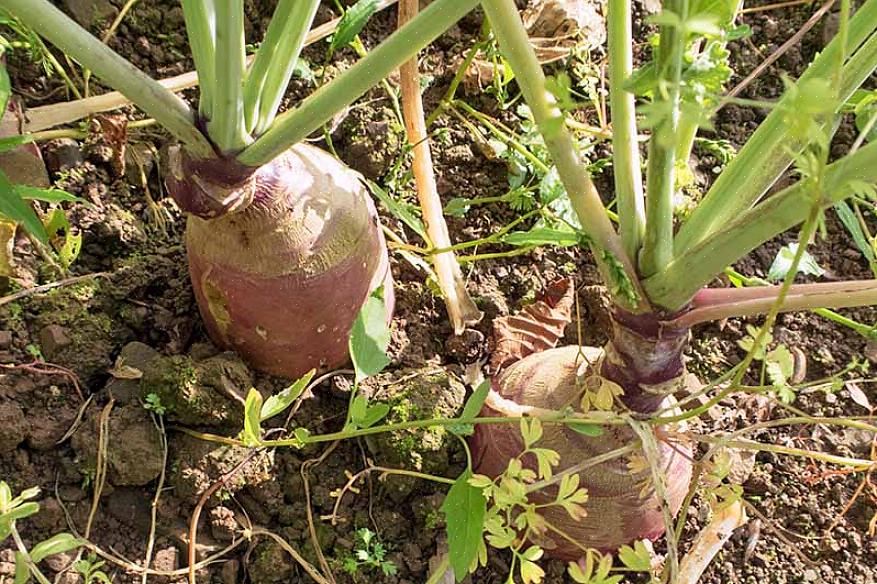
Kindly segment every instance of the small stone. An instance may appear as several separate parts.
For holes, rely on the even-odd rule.
[[[210,519],[211,535],[218,541],[233,541],[238,524],[233,511],[226,507],[219,506],[210,510]]]
[[[60,572],[69,566],[73,560],[73,556],[69,553],[65,552],[50,555],[43,560],[46,566],[51,570],[55,572]]]
[[[45,153],[46,167],[53,173],[57,173],[77,167],[83,163],[84,159],[78,142],[71,139],[60,139],[53,142],[50,147],[46,148]]]
[[[819,576],[817,571],[813,569],[808,569],[803,572],[803,577],[805,581],[810,582],[814,582],[818,580]]]
[[[57,355],[59,351],[65,347],[69,346],[72,342],[68,333],[67,329],[59,325],[53,324],[44,327],[40,330],[39,337],[40,344],[44,355],[50,359]]]
[[[177,569],[179,564],[179,552],[177,548],[172,546],[166,548],[157,550],[154,555],[153,564],[154,569],[158,571],[173,571]]]
[[[0,454],[5,454],[14,451],[25,439],[28,433],[29,428],[29,424],[24,412],[17,404],[9,402],[0,402]]]
[[[7,349],[11,346],[13,337],[12,332],[7,330],[2,330],[4,331],[0,331],[0,349]]]
[[[117,9],[113,6],[110,0],[63,0],[63,5],[72,16],[83,26],[87,28],[91,27],[101,22],[109,22],[113,16],[117,13]]]

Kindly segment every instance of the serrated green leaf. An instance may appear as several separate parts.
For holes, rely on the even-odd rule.
[[[269,419],[285,411],[304,391],[316,373],[314,368],[302,377],[280,392],[271,396],[263,403],[260,414],[261,422]]]
[[[49,556],[69,551],[77,548],[81,546],[83,542],[69,533],[60,533],[38,544],[31,549],[30,554],[32,561],[37,563]]]
[[[354,5],[347,9],[339,22],[330,44],[330,54],[350,44],[365,26],[370,18],[378,9],[380,5],[380,0],[358,0]]]
[[[457,581],[461,581],[467,575],[470,566],[478,554],[479,544],[483,537],[483,530],[487,501],[482,493],[482,489],[472,486],[468,481],[472,474],[468,468],[455,482],[450,489],[441,507],[446,519],[449,553],[449,560]]]
[[[0,214],[23,226],[28,233],[44,245],[49,246],[49,239],[43,224],[31,206],[19,196],[12,184],[4,172],[0,171]]]
[[[626,545],[622,546],[618,552],[618,556],[623,565],[632,570],[646,572],[651,571],[651,555],[648,549],[641,540],[636,540],[633,547]]]
[[[247,396],[245,403],[244,429],[242,438],[245,445],[250,446],[257,446],[260,444],[262,431],[261,426],[261,412],[263,404],[263,398],[257,389],[251,388]]]
[[[383,287],[374,292],[367,298],[355,320],[349,337],[349,350],[356,374],[357,383],[381,371],[391,362],[386,352],[390,341],[390,333],[388,325],[388,316],[383,296]]]

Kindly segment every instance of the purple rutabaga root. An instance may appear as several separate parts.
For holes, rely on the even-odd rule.
[[[557,506],[543,507],[540,512],[549,524],[565,533],[570,540],[550,531],[534,539],[551,556],[566,560],[577,560],[589,547],[608,553],[637,539],[656,539],[664,533],[662,503],[651,482],[650,469],[643,465],[641,453],[635,461],[631,455],[595,465],[579,473],[580,486],[588,490],[588,499],[584,506],[587,516],[579,520],[572,519],[565,510]],[[583,380],[592,372],[586,363],[597,364],[604,356],[604,351],[598,348],[568,346],[532,354],[513,364],[492,380],[492,391],[480,415],[488,417],[521,415],[531,408],[558,411],[570,406],[578,408],[583,392]],[[638,442],[638,436],[626,425],[605,426],[601,436],[586,436],[566,426],[555,424],[544,424],[542,437],[536,446],[556,451],[561,459],[555,474],[585,461]],[[494,477],[504,472],[510,460],[524,451],[520,431],[516,424],[485,424],[477,426],[471,444],[476,472]],[[691,448],[689,443],[674,436],[670,439],[670,432],[682,430],[681,425],[655,428],[661,467],[667,478],[667,493],[673,514],[677,512],[687,492],[692,473]],[[556,498],[557,486],[530,494],[531,503],[549,504]],[[531,457],[525,457],[524,464],[535,471],[537,465]],[[671,399],[664,397],[662,405],[672,405]]]
[[[195,161],[178,151],[172,157],[167,187],[180,206],[189,213],[186,236],[190,275],[202,318],[214,343],[236,351],[254,367],[276,375],[299,377],[311,369],[337,369],[348,361],[348,337],[353,323],[368,294],[382,284],[389,313],[393,306],[393,290],[386,245],[374,206],[359,175],[322,150],[300,143],[259,169],[251,169],[229,160]]]
[[[689,338],[689,329],[669,327],[664,320],[654,313],[636,315],[617,309],[612,316],[612,336],[606,347],[606,355],[600,372],[602,376],[620,385],[625,390],[621,400],[631,410],[641,413],[650,413],[657,410],[666,396],[675,392],[685,372],[682,354]]]

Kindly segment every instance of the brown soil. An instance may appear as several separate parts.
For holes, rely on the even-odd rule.
[[[21,524],[28,544],[62,531],[85,529],[93,496],[99,416],[109,405],[109,477],[89,537],[101,550],[141,563],[149,534],[151,504],[160,474],[167,478],[158,503],[154,569],[171,570],[187,566],[186,525],[202,491],[243,461],[243,470],[206,502],[199,529],[198,552],[202,558],[238,539],[248,522],[280,535],[311,562],[318,562],[309,533],[308,504],[318,541],[338,582],[424,582],[432,560],[445,544],[440,508],[446,487],[423,481],[369,475],[341,500],[335,522],[330,522],[338,490],[369,463],[410,466],[452,478],[462,471],[466,457],[454,440],[430,433],[397,436],[385,441],[347,441],[325,448],[287,449],[249,459],[249,453],[226,447],[213,448],[180,432],[173,424],[233,435],[240,427],[240,411],[231,393],[245,393],[251,383],[266,396],[288,382],[250,371],[232,355],[218,353],[205,336],[189,284],[180,236],[184,221],[161,196],[160,165],[142,144],[161,150],[168,139],[159,132],[132,133],[130,148],[146,153],[147,186],[168,215],[161,225],[147,203],[137,166],[129,156],[128,173],[114,171],[110,146],[97,134],[81,142],[55,142],[44,146],[56,184],[92,202],[71,212],[71,222],[84,236],[83,252],[73,267],[73,275],[102,272],[106,275],[0,306],[0,332],[9,331],[10,340],[0,345],[0,362],[16,365],[0,374],[0,477],[18,491],[35,485],[43,488],[41,514]],[[393,416],[453,415],[460,408],[463,368],[485,357],[492,319],[518,309],[555,277],[575,273],[580,290],[583,343],[597,346],[605,341],[599,280],[589,256],[576,250],[545,248],[523,256],[479,261],[466,267],[470,288],[486,318],[461,338],[453,337],[442,303],[419,273],[399,255],[392,256],[398,306],[393,323],[392,366],[370,389],[394,405]],[[738,531],[710,568],[703,582],[830,582],[863,584],[877,581],[877,540],[865,534],[876,505],[864,495],[840,518],[862,477],[850,475],[816,477],[822,467],[766,453],[757,456],[754,473],[744,485],[747,499],[763,517],[752,554],[753,531]],[[153,75],[165,77],[191,69],[177,1],[145,0],[137,4],[109,44]],[[401,151],[401,133],[385,93],[374,89],[333,128],[332,145],[344,161],[375,180],[387,180]],[[500,195],[508,189],[506,164],[488,157],[459,122],[444,116],[437,123],[443,134],[432,142],[442,199]],[[866,341],[848,329],[805,312],[780,317],[774,337],[807,355],[807,380],[835,375],[856,358],[866,371]],[[199,582],[309,582],[308,576],[275,544],[262,539],[254,548],[245,544],[199,574]],[[802,25],[817,7],[799,7],[746,15],[755,35],[733,50],[739,80]],[[430,112],[449,86],[458,60],[480,31],[481,15],[475,12],[424,52],[420,60],[431,81],[425,104]],[[744,357],[736,343],[745,333],[745,320],[697,328],[689,355],[691,368],[704,378],[714,377]],[[832,212],[828,212],[827,238],[815,241],[811,251],[832,279],[871,277],[870,269]],[[764,441],[868,457],[869,436],[808,426],[758,435]],[[316,433],[336,431],[344,420],[348,387],[338,381],[319,386],[295,416],[295,424]],[[782,87],[781,74],[797,75],[824,43],[821,24],[744,92],[746,98],[774,98]],[[9,61],[14,87],[30,107],[60,100],[64,85],[15,54]],[[394,577],[363,569],[351,578],[341,567],[356,545],[356,528],[374,530],[399,572]],[[476,206],[463,218],[447,218],[456,241],[492,234],[517,215],[507,204]],[[795,405],[815,415],[839,416],[867,414],[845,391],[803,393]],[[714,135],[740,146],[762,116],[753,110],[728,105],[717,118]],[[163,403],[185,402],[185,415],[168,420],[169,461],[163,465],[160,430],[141,405],[146,393],[160,393]],[[348,48],[327,62],[324,43],[304,52],[316,75],[330,77],[356,60]],[[796,237],[791,233],[759,249],[736,267],[748,275],[765,275],[778,248]],[[32,283],[52,278],[22,239],[16,247],[20,268]],[[475,108],[513,125],[518,119],[482,91],[461,95]],[[505,554],[491,553],[489,565],[472,576],[473,583],[505,582],[508,566]],[[371,47],[396,26],[394,9],[375,15],[362,36]],[[250,38],[264,31],[271,1],[249,1]],[[206,397],[179,390],[186,375],[197,375],[212,392]],[[28,366],[36,352],[48,362],[67,368],[79,380],[80,396],[70,374]],[[566,581],[562,562],[544,561],[549,583]],[[685,534],[691,537],[702,523],[702,502],[696,500]],[[384,212],[383,222],[413,243],[420,243],[397,219]],[[731,429],[745,422],[726,408],[715,426]],[[871,308],[842,311],[861,322],[874,323],[877,313]],[[0,583],[10,577],[11,550],[0,550]],[[140,581],[134,573],[108,564],[115,582]],[[846,122],[837,135],[838,155],[855,136]],[[697,161],[705,183],[717,161],[703,153]],[[294,80],[289,95],[292,100],[311,91],[309,82]],[[124,365],[144,372],[142,380],[125,378]],[[82,413],[81,424],[71,439],[61,440]],[[409,203],[415,201],[410,181],[402,180]],[[577,342],[576,327],[568,327],[566,341]],[[609,173],[597,179],[610,192]],[[328,2],[318,18],[332,17]],[[581,116],[596,124],[593,110]],[[393,393],[402,381],[407,395]],[[484,245],[478,253],[503,250]],[[873,404],[877,394],[863,385]],[[186,581],[183,576],[152,581]]]

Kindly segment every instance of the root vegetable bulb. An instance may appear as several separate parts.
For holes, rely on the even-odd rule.
[[[548,507],[543,514],[550,524],[562,530],[583,547],[577,546],[561,537],[547,532],[548,542],[539,541],[550,556],[566,560],[575,560],[583,556],[582,548],[594,548],[604,552],[613,552],[623,545],[638,539],[655,539],[665,532],[660,500],[651,486],[649,469],[631,466],[629,457],[620,457],[580,472],[580,485],[588,490],[588,500],[584,505],[588,517],[576,522],[559,506]],[[576,407],[581,399],[581,379],[577,376],[582,360],[578,347],[568,346],[533,354],[513,364],[493,381],[493,389],[481,416],[517,416],[532,408],[560,410],[569,405]],[[639,440],[628,426],[606,426],[602,435],[591,438],[561,425],[545,424],[543,437],[536,446],[557,450],[561,458],[557,472],[593,457],[625,446]],[[523,450],[519,428],[510,424],[477,425],[472,445],[477,472],[495,477],[504,471],[508,462]],[[667,476],[668,492],[674,514],[678,511],[688,489],[692,472],[690,447],[686,444],[659,442],[662,467]],[[552,502],[556,495],[556,486],[530,495],[536,503]],[[583,346],[582,351],[588,362],[597,363],[603,355],[603,349]]]
[[[213,341],[224,348],[234,349],[256,369],[287,377],[299,377],[312,368],[325,369],[338,368],[348,360],[348,335],[367,294],[383,284],[389,313],[393,307],[393,291],[386,246],[373,203],[358,174],[319,149],[300,143],[267,165],[253,171],[227,160],[194,161],[181,152],[172,152],[167,187],[183,210],[189,212],[186,235],[190,275],[202,317]]]

